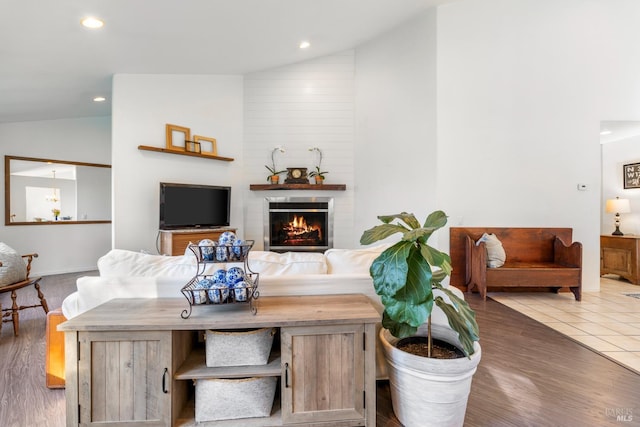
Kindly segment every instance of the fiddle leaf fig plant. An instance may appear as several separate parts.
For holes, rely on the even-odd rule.
[[[427,244],[428,240],[435,231],[443,227],[447,221],[446,213],[438,210],[430,214],[422,226],[413,214],[404,212],[393,215],[377,216],[382,224],[365,231],[360,240],[360,244],[367,245],[385,239],[397,233],[403,234],[401,240],[382,252],[372,263],[370,271],[376,293],[380,296],[385,309],[383,314],[382,325],[398,338],[404,338],[415,334],[419,326],[430,320],[434,302],[444,312],[452,329],[458,333],[463,352],[468,357],[474,353],[473,342],[479,340],[479,332],[474,313],[466,301],[442,285],[442,281],[451,274],[452,269],[450,256]],[[433,289],[439,289],[446,297],[439,295],[434,297]]]

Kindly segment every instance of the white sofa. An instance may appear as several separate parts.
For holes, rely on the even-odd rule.
[[[323,253],[289,252],[282,254],[264,251],[252,251],[249,255],[248,265],[250,270],[259,274],[258,288],[260,296],[285,295],[311,295],[360,293],[368,295],[376,307],[382,312],[380,301],[373,288],[369,270],[371,263],[388,245],[359,249],[330,249]],[[113,298],[184,298],[180,290],[195,275],[197,267],[196,258],[190,251],[183,256],[164,256],[147,254],[125,250],[113,249],[97,261],[99,276],[87,276],[77,279],[77,291],[68,296],[62,303],[63,314],[69,319]],[[220,268],[226,268],[232,264],[211,263],[207,265],[207,275]]]
[[[389,244],[357,249],[330,249],[322,253],[292,252],[280,253],[251,250],[248,261],[249,270],[259,274],[258,288],[260,297],[284,295],[311,295],[360,293],[368,296],[381,314],[384,308],[375,292],[369,270],[371,263]],[[180,290],[195,275],[197,266],[195,256],[189,251],[183,256],[168,256],[152,255],[125,250],[114,249],[99,259],[98,268],[100,276],[87,276],[77,279],[77,290],[63,301],[62,310],[65,317],[70,319],[109,300],[117,298],[181,298],[185,300],[185,308],[189,305]],[[378,378],[386,378],[382,348],[377,348]],[[434,306],[433,322],[447,325],[446,318],[439,308]],[[208,273],[227,266],[217,263],[208,265]],[[462,292],[455,290],[459,296],[463,296]]]

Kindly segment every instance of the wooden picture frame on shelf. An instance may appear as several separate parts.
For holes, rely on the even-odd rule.
[[[191,140],[190,132],[189,128],[171,124],[166,124],[166,149],[174,151],[186,151],[186,142]]]
[[[640,188],[640,163],[635,163],[631,164],[625,164],[623,167],[623,177],[624,189],[629,189]]]
[[[201,147],[199,142],[189,141],[185,141],[185,150],[186,152],[197,153],[201,153]]]
[[[206,155],[217,156],[217,139],[208,137],[197,135],[193,135],[193,141],[200,143],[201,154]],[[210,144],[210,150],[203,149],[203,145],[207,148]]]

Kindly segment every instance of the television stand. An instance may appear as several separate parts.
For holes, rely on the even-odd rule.
[[[196,244],[201,240],[208,239],[218,242],[219,237],[223,232],[230,231],[236,233],[237,228],[221,227],[219,228],[197,228],[166,230],[160,230],[160,254],[175,256],[184,254],[188,246],[189,242]]]

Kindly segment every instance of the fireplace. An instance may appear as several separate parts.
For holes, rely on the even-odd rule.
[[[296,251],[322,252],[333,247],[333,198],[312,197],[308,198],[298,197],[275,197],[265,199],[264,216],[264,250],[277,252]]]

